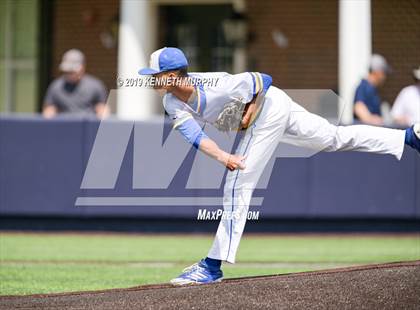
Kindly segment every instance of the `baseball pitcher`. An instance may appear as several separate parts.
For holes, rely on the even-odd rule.
[[[165,47],[152,53],[150,60],[150,67],[139,70],[139,75],[151,75],[157,82],[154,87],[157,91],[164,91],[163,105],[173,122],[173,126],[195,147],[228,168],[224,190],[223,207],[226,212],[235,212],[237,216],[221,220],[213,244],[206,257],[199,262],[185,269],[181,275],[170,281],[175,285],[210,283],[221,281],[223,276],[221,265],[223,261],[234,263],[245,224],[252,193],[267,163],[280,141],[287,143],[320,151],[345,151],[349,150],[393,155],[400,160],[406,143],[420,152],[420,123],[405,130],[383,128],[365,125],[335,126],[320,116],[310,113],[296,103],[282,90],[272,85],[272,78],[267,74],[255,72],[247,72],[233,75],[226,73],[187,73],[188,62],[183,52],[177,48]],[[212,124],[220,131],[245,130],[235,154],[231,154],[224,151],[211,139],[205,133],[200,124]],[[218,77],[218,82],[205,84],[199,81]]]

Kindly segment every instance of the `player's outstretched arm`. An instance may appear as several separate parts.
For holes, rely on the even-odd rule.
[[[236,169],[245,169],[244,158],[243,156],[230,154],[220,149],[216,143],[206,135],[202,129],[192,117],[189,117],[174,124],[174,126],[184,137],[184,138],[196,148],[203,152],[207,155],[218,161],[232,171]]]
[[[221,163],[225,166],[231,171],[238,169],[245,169],[245,162],[244,164],[245,157],[240,155],[236,155],[228,153],[219,148],[217,144],[212,140],[207,137],[202,139],[201,140],[199,146],[200,151],[215,159]]]

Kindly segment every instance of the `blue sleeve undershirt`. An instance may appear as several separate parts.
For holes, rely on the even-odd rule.
[[[208,138],[208,136],[204,133],[202,129],[198,124],[193,118],[192,118],[185,121],[177,127],[176,127],[188,142],[192,144],[196,149],[198,149],[201,141],[203,138]]]
[[[272,77],[269,75],[264,73],[260,73],[263,81],[263,89],[264,93],[267,92],[268,88],[271,86],[272,82]]]
[[[269,88],[272,84],[272,77],[269,75],[264,73],[254,72],[249,72],[252,78],[253,86],[252,92],[253,96],[257,95],[259,93],[266,93]],[[262,89],[257,86],[258,83],[258,86],[261,82],[262,84]],[[258,81],[255,80],[258,79]]]

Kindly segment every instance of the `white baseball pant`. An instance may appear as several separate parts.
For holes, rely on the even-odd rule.
[[[235,216],[221,220],[212,246],[207,256],[234,264],[237,251],[244,228],[252,194],[266,165],[279,143],[283,142],[320,151],[345,151],[349,150],[393,155],[400,160],[404,149],[405,131],[365,125],[339,126],[332,125],[325,119],[317,115],[310,113],[296,103],[283,91],[271,85],[266,94],[261,112],[252,126],[248,128],[237,149],[236,154],[246,155],[245,163],[247,167],[243,170],[228,171],[224,191],[223,206],[227,214],[235,214]]]

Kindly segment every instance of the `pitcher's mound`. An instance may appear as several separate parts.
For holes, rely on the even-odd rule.
[[[291,274],[230,279],[218,284],[200,285],[185,287],[173,287],[167,284],[159,285],[150,285],[131,288],[88,292],[80,292],[44,295],[16,296],[0,297],[0,309],[32,308],[82,309],[370,309],[420,309],[420,261],[412,261],[387,264],[362,266]]]

